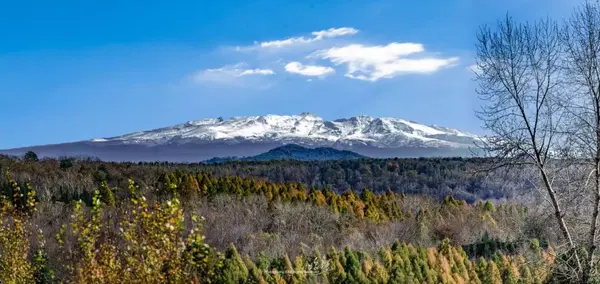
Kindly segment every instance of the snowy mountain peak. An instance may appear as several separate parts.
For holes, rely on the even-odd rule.
[[[416,122],[390,117],[375,118],[364,115],[328,121],[312,113],[305,112],[298,115],[270,115],[223,118],[212,118],[190,121],[183,124],[109,138],[100,138],[89,140],[95,143],[114,143],[152,145],[173,144],[184,144],[194,142],[262,142],[297,143],[309,146],[337,146],[361,144],[381,148],[416,147],[472,147],[474,142],[478,140],[478,136],[450,128],[424,125]]]
[[[303,112],[299,115],[302,117],[312,117],[319,118],[318,116],[313,113],[309,112]]]

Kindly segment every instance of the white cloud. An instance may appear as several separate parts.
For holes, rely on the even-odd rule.
[[[316,40],[320,40],[324,38],[331,38],[340,36],[351,35],[358,33],[358,30],[350,27],[344,27],[340,28],[331,28],[327,30],[316,31],[311,33],[315,36],[314,39]]]
[[[358,30],[350,27],[343,27],[341,28],[331,28],[327,30],[315,31],[311,33],[314,37],[310,38],[302,37],[295,37],[289,38],[282,40],[278,40],[262,42],[258,43],[259,46],[265,48],[273,47],[274,48],[279,48],[287,46],[291,46],[297,44],[308,43],[321,40],[325,38],[332,38],[342,36],[358,34]]]
[[[274,75],[275,73],[273,70],[269,69],[249,69],[243,71],[237,76],[255,75]]]
[[[277,47],[277,48],[285,46],[292,45],[298,43],[307,43],[312,41],[311,39],[307,39],[303,37],[298,37],[294,38],[290,38],[283,40],[277,40],[273,41],[261,42],[259,45],[262,47]]]
[[[425,52],[424,48],[422,44],[414,43],[398,43],[394,42],[386,45],[371,46],[367,46],[359,44],[353,44],[342,47],[334,47],[329,49],[318,51],[310,57],[316,57],[329,60],[336,65],[347,64],[347,72],[344,76],[354,79],[370,81],[376,81],[382,78],[391,78],[399,75],[415,73],[420,74],[427,74],[435,72],[444,67],[455,65],[458,61],[458,57],[440,58],[427,57],[419,58],[406,58],[406,56],[418,53]]]
[[[472,64],[467,67],[467,69],[477,75],[480,74],[481,74],[482,71],[480,67],[476,64]]]
[[[196,82],[205,83],[205,82],[220,83],[226,84],[234,82],[242,77],[263,75],[261,76],[273,75],[276,73],[270,69],[245,69],[246,64],[242,63],[239,63],[234,65],[227,65],[220,68],[203,70],[192,74],[191,78]]]
[[[299,62],[290,62],[285,66],[285,70],[290,73],[299,74],[304,76],[323,77],[335,73],[335,70],[332,68],[327,66],[309,65],[304,65]]]

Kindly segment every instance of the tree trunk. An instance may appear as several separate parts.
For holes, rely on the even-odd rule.
[[[598,152],[598,156],[595,160],[594,177],[594,207],[591,222],[590,230],[588,234],[588,241],[587,245],[588,251],[588,256],[586,260],[586,265],[583,272],[582,279],[583,283],[588,283],[592,272],[594,268],[594,255],[596,248],[595,241],[598,223],[598,217],[600,210],[600,152]]]
[[[547,190],[551,200],[553,206],[555,210],[555,216],[559,224],[560,229],[563,235],[568,242],[569,243],[569,247],[573,250],[575,259],[578,267],[578,273],[582,273],[583,270],[580,259],[576,250],[576,247],[573,241],[565,221],[563,217],[562,211],[559,204],[557,200],[556,194],[549,180],[543,165],[540,164],[539,167],[542,177],[545,186]]]

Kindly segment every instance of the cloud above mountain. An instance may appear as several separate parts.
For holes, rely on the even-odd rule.
[[[409,74],[424,75],[431,74],[458,64],[460,59],[456,56],[442,56],[437,52],[426,51],[423,43],[407,42],[391,42],[379,45],[368,43],[369,39],[352,37],[360,32],[357,28],[350,27],[339,27],[310,32],[310,36],[300,36],[268,41],[257,41],[253,44],[248,46],[235,48],[236,56],[247,57],[247,62],[253,62],[254,68],[243,67],[236,65],[228,65],[214,69],[206,69],[193,75],[196,82],[231,83],[242,79],[246,76],[269,76],[271,80],[277,80],[276,69],[289,73],[303,76],[324,78],[339,73],[350,79],[374,82],[381,80]]]
[[[298,44],[302,44],[309,43],[322,40],[326,38],[333,38],[342,36],[353,35],[359,32],[358,30],[350,27],[343,27],[341,28],[331,28],[326,30],[316,31],[312,32],[313,37],[307,38],[303,36],[299,37],[291,37],[286,39],[280,40],[266,41],[258,43],[257,45],[263,48],[279,48],[286,47]]]
[[[234,65],[227,65],[219,68],[202,70],[192,74],[191,79],[197,83],[213,83],[241,86],[245,84],[240,84],[245,77],[268,76],[277,74],[273,70],[257,68],[253,69],[248,69],[246,63],[238,63]]]
[[[452,66],[458,62],[458,57],[437,58],[428,56],[407,58],[407,56],[424,52],[425,50],[422,44],[416,43],[400,43],[394,42],[386,45],[380,45],[370,46],[359,44],[353,44],[342,47],[333,47],[329,49],[317,51],[312,57],[320,58],[329,60],[335,65],[345,65],[347,69],[345,76],[349,78],[369,81],[373,82],[383,78],[391,78],[405,74],[429,74],[437,71],[442,68]]]
[[[332,74],[336,71],[331,67],[326,66],[310,65],[304,65],[299,62],[291,62],[285,65],[285,70],[290,73],[297,74],[305,76],[318,77],[324,77]]]
[[[274,71],[270,69],[260,69],[256,68],[258,69],[251,69],[243,70],[238,76],[257,75],[275,75]]]

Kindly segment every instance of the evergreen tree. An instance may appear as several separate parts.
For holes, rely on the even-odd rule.
[[[250,284],[265,284],[267,283],[265,279],[263,277],[262,272],[248,256],[246,256],[244,260],[249,272],[247,283]]]
[[[23,160],[27,162],[38,162],[39,160],[38,156],[35,152],[31,151],[27,151],[23,157]]]
[[[502,278],[495,262],[494,261],[490,261],[487,265],[486,276],[485,281],[482,281],[482,284],[502,284]]]
[[[100,199],[105,205],[113,207],[115,206],[115,200],[114,195],[111,189],[106,182],[102,182],[99,189],[100,195]]]
[[[389,275],[387,271],[384,266],[380,263],[379,262],[375,262],[375,263],[370,270],[368,274],[368,280],[372,283],[377,284],[381,284],[388,283],[389,279]]]
[[[331,248],[327,255],[327,259],[329,264],[328,266],[330,270],[328,274],[328,279],[330,283],[343,283],[347,280],[347,276],[343,265],[340,261],[340,258],[335,248]]]
[[[495,207],[493,203],[489,201],[486,201],[484,205],[484,209],[489,212],[494,212],[496,211]]]
[[[345,270],[347,274],[348,281],[353,281],[359,283],[366,280],[366,276],[363,274],[361,264],[355,252],[354,252],[347,246],[344,251],[344,256],[346,260],[345,263]]]
[[[218,276],[219,278],[219,282],[222,283],[232,284],[243,283],[248,279],[249,273],[248,269],[245,264],[234,245],[232,243],[227,251],[226,251],[221,270]]]
[[[184,174],[186,175],[183,175],[181,184],[179,190],[180,194],[187,198],[194,197],[192,196],[197,196],[200,192],[200,188],[198,183],[195,177],[194,176],[189,174]]]
[[[303,255],[304,254],[301,254],[297,256],[296,257],[293,264],[294,266],[294,270],[297,274],[294,274],[296,282],[299,283],[304,283],[306,280],[306,276],[308,273],[307,268],[305,264],[305,259]]]

